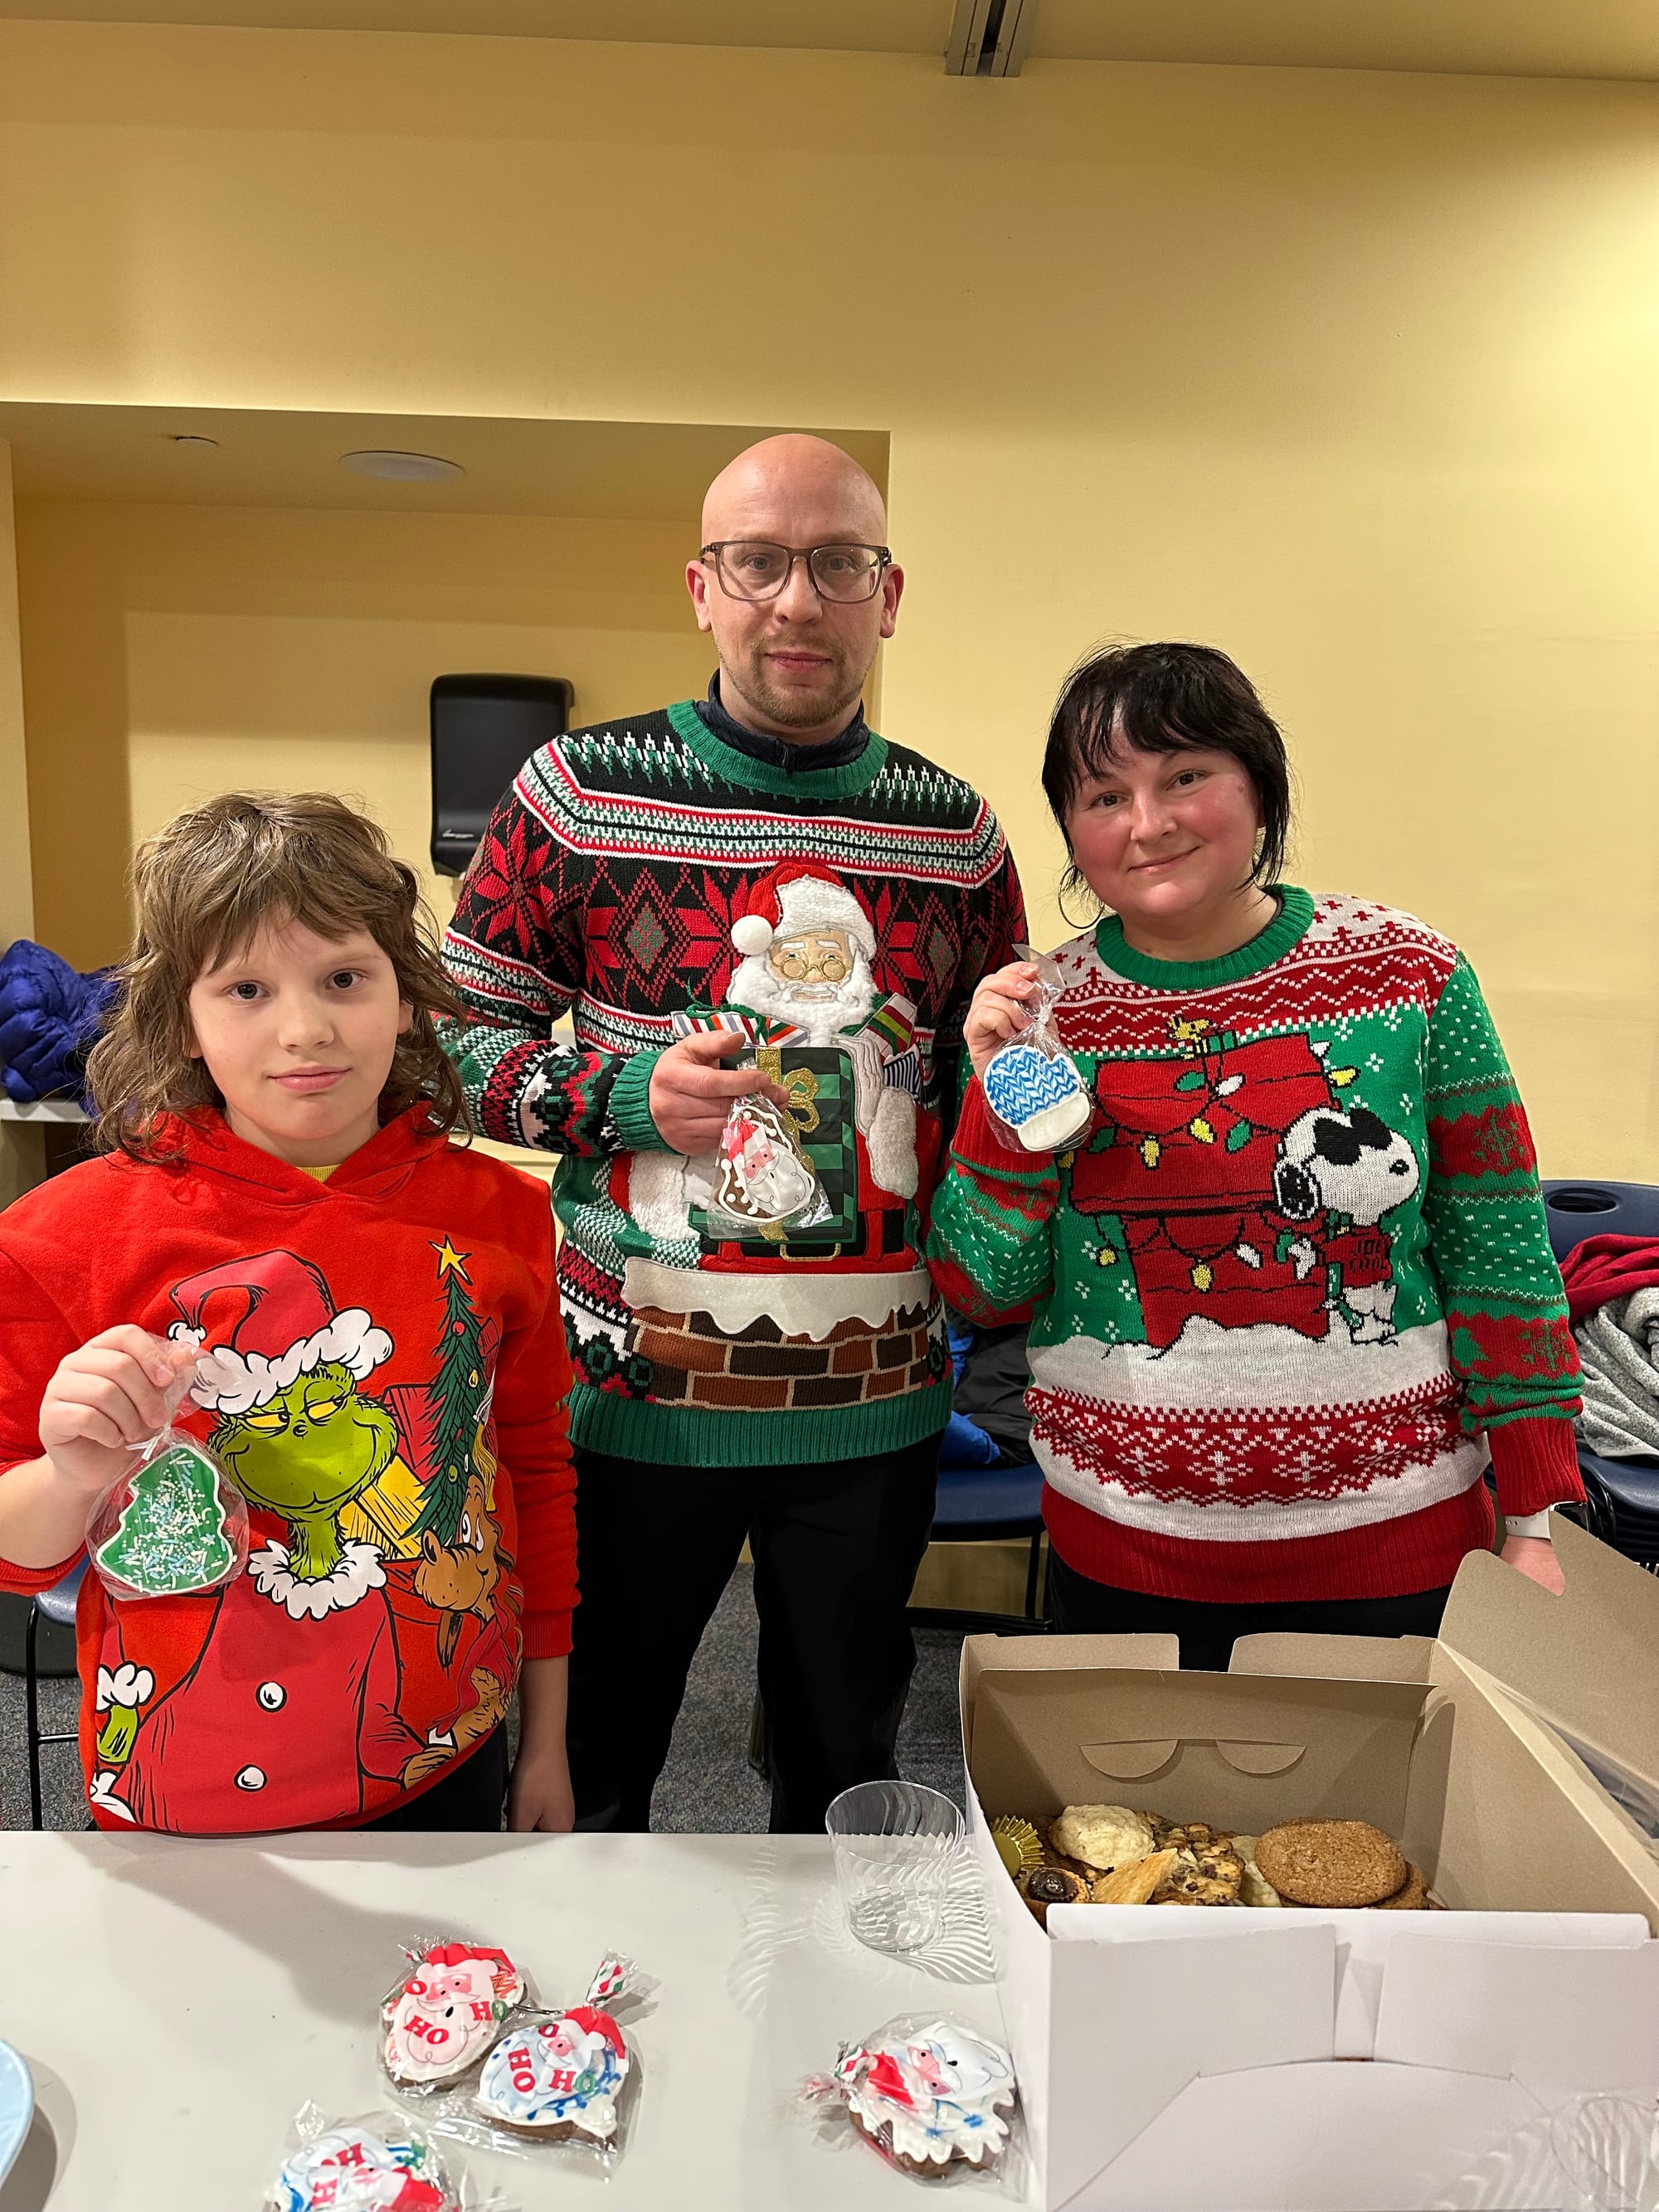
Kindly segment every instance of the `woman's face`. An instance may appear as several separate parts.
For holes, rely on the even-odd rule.
[[[1121,742],[1099,773],[1083,781],[1074,798],[1065,829],[1073,859],[1092,892],[1131,927],[1139,921],[1152,927],[1189,927],[1235,898],[1249,879],[1261,824],[1261,808],[1249,773],[1224,751],[1197,749],[1160,754],[1141,752]]]

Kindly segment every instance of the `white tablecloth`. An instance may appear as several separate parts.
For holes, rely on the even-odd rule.
[[[582,2163],[461,2154],[525,2212],[556,2201],[665,2212],[791,2212],[916,2202],[919,2188],[842,2132],[831,2138],[796,2106],[800,2077],[831,2066],[838,2045],[899,2012],[949,2010],[1004,2039],[981,1902],[966,1866],[945,1936],[922,1964],[887,1960],[854,1943],[839,1917],[828,1843],[817,1838],[379,1837],[307,1836],[220,1844],[135,1836],[0,1834],[0,2038],[21,2051],[37,2084],[36,2125],[0,2198],[1,2212],[253,2212],[280,2163],[293,2115],[309,2100],[343,2118],[387,2108],[387,2089],[377,2069],[377,2003],[400,1969],[403,1942],[452,1936],[502,1945],[522,1962],[544,2002],[577,2002],[604,1952],[625,1951],[661,1984],[644,2016],[623,2015],[641,2065],[626,2152],[605,2181]]]

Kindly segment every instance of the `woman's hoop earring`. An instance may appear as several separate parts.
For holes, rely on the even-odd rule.
[[[1104,911],[1103,906],[1089,888],[1074,863],[1067,866],[1061,878],[1056,902],[1062,918],[1069,927],[1079,931],[1093,927]],[[1094,900],[1096,910],[1093,916],[1079,921],[1071,915],[1066,908],[1066,901],[1067,891],[1080,890],[1086,896]]]

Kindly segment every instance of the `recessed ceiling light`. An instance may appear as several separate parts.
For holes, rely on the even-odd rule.
[[[416,483],[437,482],[460,477],[465,471],[461,465],[441,457],[388,449],[368,449],[346,453],[340,457],[340,465],[356,474],[382,480]]]
[[[174,434],[172,441],[177,448],[198,451],[217,450],[219,441],[211,437],[197,434]]]

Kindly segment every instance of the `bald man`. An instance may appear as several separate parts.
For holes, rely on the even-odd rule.
[[[782,436],[744,452],[710,485],[687,587],[719,661],[707,697],[578,730],[535,755],[497,811],[462,888],[445,956],[472,1019],[446,1037],[485,1134],[556,1152],[560,1292],[570,1352],[581,1593],[570,1673],[569,1747],[579,1826],[645,1829],[697,1644],[747,1539],[753,1553],[774,1831],[815,1831],[840,1790],[894,1772],[894,1745],[914,1657],[904,1609],[931,1524],[938,1447],[951,1396],[941,1310],[921,1256],[925,1213],[956,1106],[963,1016],[980,975],[1006,962],[1024,928],[1019,888],[995,817],[969,785],[870,730],[860,702],[879,641],[893,635],[903,586],[878,486],[844,452],[817,438]],[[495,1406],[501,1451],[511,1457],[513,1409]]]

